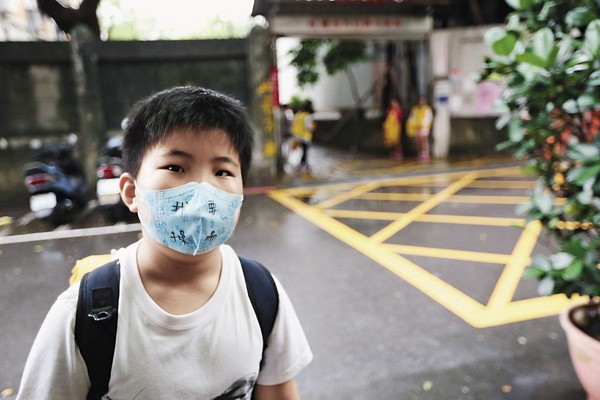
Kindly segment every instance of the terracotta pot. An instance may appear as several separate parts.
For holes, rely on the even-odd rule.
[[[561,313],[559,319],[562,327],[566,333],[571,360],[579,380],[588,395],[588,400],[600,400],[600,341],[591,337],[574,325],[570,318],[570,313],[574,308],[585,307],[585,305],[579,305],[568,309]]]

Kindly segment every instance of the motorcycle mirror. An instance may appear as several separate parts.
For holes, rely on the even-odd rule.
[[[67,142],[72,145],[76,144],[78,141],[78,136],[74,133],[70,133],[67,137]]]
[[[42,146],[42,141],[39,139],[31,139],[30,142],[30,148],[33,150],[39,150]]]

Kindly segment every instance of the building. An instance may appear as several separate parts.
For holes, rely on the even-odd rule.
[[[463,148],[477,147],[474,142],[469,143],[473,130],[487,131],[489,135],[496,136],[493,121],[496,117],[486,105],[485,112],[476,104],[479,87],[470,80],[472,73],[483,58],[483,34],[490,25],[503,23],[511,8],[503,0],[255,0],[253,14],[265,17],[276,49],[274,57],[280,76],[279,88],[282,101],[286,102],[293,91],[301,92],[303,97],[310,97],[322,118],[343,119],[344,110],[354,107],[363,109],[360,114],[377,122],[392,96],[398,98],[405,109],[415,103],[420,95],[426,95],[437,108],[437,145],[433,147],[437,156],[444,157],[449,154],[453,135]],[[359,40],[368,42],[370,59],[352,68],[360,95],[364,95],[365,102],[357,102],[349,95],[347,79],[341,73],[336,76],[323,78],[312,87],[289,87],[294,75],[286,63],[286,55],[293,41],[316,39]],[[486,101],[498,92],[485,87]],[[468,58],[460,59],[453,52],[457,50]]]
[[[0,3],[0,41],[61,41],[66,40],[66,35],[59,30],[51,19],[42,15],[38,9],[36,0],[2,0]]]

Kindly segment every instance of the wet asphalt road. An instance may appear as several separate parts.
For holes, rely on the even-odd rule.
[[[586,399],[572,369],[563,333],[555,316],[484,328],[473,327],[425,294],[360,252],[264,194],[246,195],[239,225],[230,243],[239,254],[260,260],[276,274],[288,291],[308,337],[315,355],[313,363],[297,377],[302,397],[306,399],[497,400],[581,400]],[[139,232],[100,234],[96,231],[75,230],[76,234],[38,240],[7,244],[0,243],[0,390],[9,400],[11,391],[17,391],[28,350],[45,315],[56,296],[65,289],[74,261],[90,254],[102,254],[137,240]],[[94,210],[67,229],[78,229],[108,225]],[[48,230],[38,221],[33,220],[13,230],[5,239],[21,234]],[[455,281],[473,283],[481,287],[490,286],[486,275],[454,274]],[[453,232],[458,238],[470,228],[465,226],[463,231]],[[531,284],[523,290],[533,291]]]

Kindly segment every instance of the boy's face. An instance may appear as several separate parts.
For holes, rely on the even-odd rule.
[[[190,182],[207,182],[224,191],[235,194],[243,194],[243,183],[239,156],[227,134],[218,128],[199,132],[184,130],[176,130],[171,133],[164,142],[158,143],[147,151],[143,159],[135,181],[129,174],[123,174],[121,181],[122,197],[132,212],[137,212],[142,220],[148,220],[150,216],[145,203],[139,200],[140,193],[138,189],[147,190],[169,189],[183,185]]]
[[[239,156],[225,131],[217,129],[198,132],[176,130],[169,135],[166,140],[149,149],[142,161],[136,181],[140,189],[166,189],[176,187],[191,182],[207,182],[222,190],[236,194],[243,194],[243,184]]]

